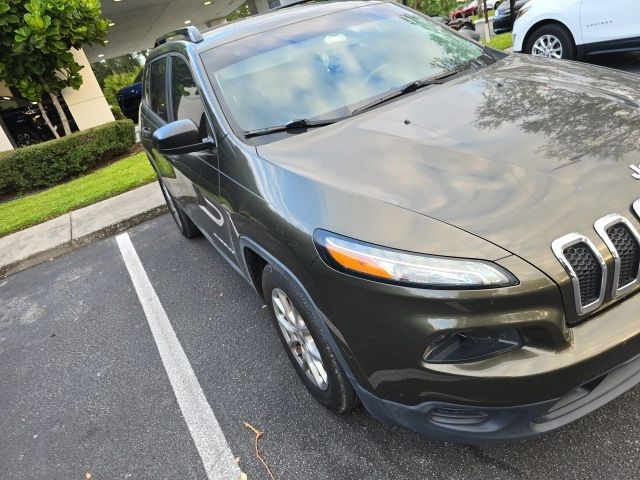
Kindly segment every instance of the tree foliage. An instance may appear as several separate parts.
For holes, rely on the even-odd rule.
[[[226,20],[230,22],[236,20],[250,16],[251,14],[250,10],[247,4],[246,3],[242,5],[237,9],[226,17]]]
[[[103,90],[105,86],[105,79],[109,76],[116,74],[128,74],[132,72],[138,72],[142,67],[141,58],[145,56],[146,51],[143,51],[136,54],[127,54],[117,57],[97,61],[91,64],[92,69],[97,80]]]
[[[136,78],[141,69],[140,65],[136,70],[126,73],[117,73],[106,76],[104,82],[103,92],[108,103],[113,106],[118,105],[116,95],[119,90],[132,84]]]
[[[85,45],[105,42],[109,21],[101,18],[100,0],[0,0],[0,80],[10,87],[15,87],[25,97],[31,100],[40,102],[48,93],[56,104],[59,93],[66,87],[77,89],[82,85],[81,66],[74,59],[71,48],[79,49]]]
[[[459,6],[459,2],[456,0],[409,0],[409,6],[430,16],[449,16],[449,13],[454,10]]]

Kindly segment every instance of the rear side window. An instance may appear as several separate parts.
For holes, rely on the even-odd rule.
[[[172,64],[170,89],[172,100],[173,120],[190,119],[199,127],[201,132],[205,132],[204,128],[205,122],[204,107],[199,90],[197,87],[187,63],[182,59],[172,55]]]
[[[166,57],[153,62],[149,67],[148,84],[148,94],[147,98],[149,106],[156,114],[166,121],[168,118],[165,79],[167,61]]]

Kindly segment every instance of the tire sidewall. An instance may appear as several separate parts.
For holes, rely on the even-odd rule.
[[[28,135],[34,140],[29,143],[23,143],[15,142],[20,146],[27,146],[36,144],[41,142],[41,138],[36,131],[27,127],[23,127],[16,130],[13,136],[17,138],[21,135]]]
[[[160,177],[158,177],[159,186],[167,204],[169,212],[173,219],[181,234],[187,238],[191,238],[198,235],[200,233],[197,227],[185,213],[166,187]],[[171,208],[171,201],[175,209],[175,213]]]
[[[535,31],[533,33],[527,41],[525,52],[532,55],[534,43],[541,37],[545,35],[553,35],[562,43],[563,53],[562,60],[571,60],[575,59],[576,53],[576,48],[572,37],[566,28],[559,25],[551,24],[553,25],[545,25],[539,28]]]
[[[354,404],[355,393],[330,346],[324,333],[320,318],[314,307],[294,282],[271,265],[267,265],[263,271],[262,280],[263,294],[273,323],[279,338],[291,363],[303,383],[316,400],[329,409],[339,413],[349,410]],[[328,388],[323,390],[316,386],[308,377],[291,351],[281,331],[275,315],[272,298],[272,291],[276,288],[282,290],[289,298],[304,320],[315,342],[327,373]]]

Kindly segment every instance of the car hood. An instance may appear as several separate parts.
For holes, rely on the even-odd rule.
[[[551,241],[577,230],[596,241],[593,222],[608,213],[620,213],[630,218],[632,202],[640,197],[640,181],[634,179],[629,164],[640,164],[640,79],[632,75],[572,62],[550,61],[515,54],[474,73],[341,122],[257,147],[259,156],[306,177],[426,215],[479,236],[532,263],[555,279],[567,278],[551,251]]]

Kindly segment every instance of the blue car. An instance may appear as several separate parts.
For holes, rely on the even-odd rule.
[[[138,121],[139,106],[142,98],[142,71],[135,78],[134,83],[119,90],[116,95],[118,103],[123,114],[130,119],[137,123]]]

